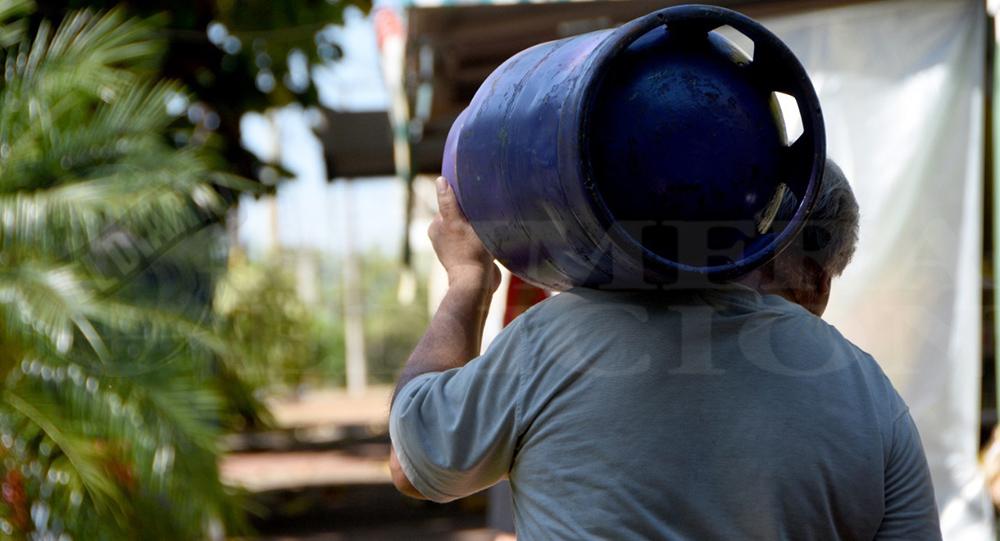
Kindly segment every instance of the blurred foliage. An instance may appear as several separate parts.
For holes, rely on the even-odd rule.
[[[350,4],[368,12],[372,0],[298,0],[285,2],[268,0],[44,0],[34,21],[43,19],[60,20],[66,13],[83,8],[109,9],[116,6],[128,13],[163,21],[160,33],[165,48],[159,69],[164,76],[182,82],[193,94],[186,107],[188,116],[199,126],[194,135],[194,143],[216,146],[233,173],[249,178],[261,178],[273,182],[274,168],[262,168],[256,157],[240,146],[239,121],[244,113],[294,103],[310,106],[319,102],[311,77],[310,65],[337,60],[343,55],[340,46],[327,38],[324,31],[329,25],[343,23],[343,10]]]
[[[56,23],[28,17],[35,5],[25,0],[0,0],[0,51],[5,67],[0,93],[0,535],[4,539],[80,539],[89,540],[214,538],[246,527],[240,500],[218,481],[218,439],[234,407],[253,420],[260,411],[247,384],[230,364],[233,345],[213,332],[211,304],[215,284],[227,263],[227,241],[223,218],[236,191],[255,189],[255,184],[215,168],[219,160],[198,144],[179,145],[167,134],[196,131],[172,104],[190,100],[182,84],[158,78],[152,68],[161,64],[164,45],[152,27],[122,10],[63,12]]]
[[[295,272],[298,256],[293,252],[272,255],[262,262],[250,262],[240,251],[233,251],[228,273],[220,283],[216,293],[215,308],[219,316],[220,332],[242,346],[232,352],[233,358],[230,362],[255,387],[274,392],[289,392],[303,385],[319,386],[342,383],[344,360],[343,320],[336,311],[338,306],[303,302],[298,291]]]
[[[236,250],[230,260],[229,272],[217,288],[215,302],[221,335],[243,346],[234,350],[226,365],[237,368],[252,385],[271,393],[292,393],[304,388],[346,385],[344,329],[343,260],[333,256],[291,251],[269,254],[263,261],[252,261]],[[375,252],[363,256],[361,294],[364,305],[364,326],[370,383],[392,383],[428,324],[426,280],[419,279],[414,302],[403,306],[396,299],[402,264]],[[312,287],[298,281],[305,277],[316,277]],[[302,265],[312,268],[310,272],[296,273]],[[303,291],[315,291],[312,299]]]
[[[370,382],[375,383],[391,384],[395,382],[403,365],[425,332],[429,323],[427,277],[418,275],[416,279],[416,294],[412,303],[402,304],[397,300],[400,275],[403,271],[401,262],[388,258],[376,252],[365,257],[362,263],[364,306],[364,321],[366,356]]]
[[[281,84],[300,49],[307,62],[337,57],[336,47],[315,37],[326,24],[338,22],[343,5],[316,0],[293,3],[204,1],[183,3],[129,0],[107,11],[79,7],[105,8],[118,2],[0,0],[0,52],[5,68],[0,99],[0,539],[215,539],[246,528],[241,496],[222,486],[218,478],[219,437],[224,431],[267,423],[254,389],[343,382],[343,341],[338,262],[324,262],[319,300],[297,301],[294,283],[281,266],[256,267],[229,257],[224,217],[240,192],[259,192],[261,186],[242,177],[253,170],[252,158],[238,147],[238,118],[246,111],[295,101],[313,103],[315,91],[287,78],[289,85],[256,85],[266,69]],[[373,381],[390,381],[426,325],[425,300],[403,309],[394,302],[397,268],[383,260],[365,266],[366,320]],[[217,289],[231,258],[234,273]]]

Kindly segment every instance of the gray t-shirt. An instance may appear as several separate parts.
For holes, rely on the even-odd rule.
[[[732,284],[714,289],[651,293],[574,290],[548,299],[514,321],[496,339],[486,353],[462,368],[419,376],[402,388],[391,411],[390,432],[401,466],[415,488],[434,501],[449,501],[481,490],[510,475],[517,532],[520,539],[647,539],[726,540],[941,539],[931,480],[917,431],[904,403],[874,360],[817,317],[782,299]]]

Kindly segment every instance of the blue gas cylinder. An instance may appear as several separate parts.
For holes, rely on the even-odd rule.
[[[620,27],[541,44],[516,54],[490,75],[453,126],[446,145],[443,173],[455,189],[460,205],[487,249],[504,265],[527,282],[559,291],[575,287],[640,288],[725,280],[743,274],[773,257],[797,235],[813,204],[826,162],[822,116],[816,94],[801,64],[780,40],[755,21],[732,11],[710,6],[680,6],[657,11]],[[802,125],[802,135],[788,142],[776,94],[792,97]],[[724,26],[741,33],[753,43],[752,58],[715,30]]]

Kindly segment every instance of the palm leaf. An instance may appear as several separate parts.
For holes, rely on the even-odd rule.
[[[11,159],[6,160],[3,175],[7,191],[20,188],[48,186],[31,186],[24,177],[37,180],[39,176],[57,179],[62,182],[85,180],[92,168],[114,166],[124,159],[147,159],[150,155],[159,161],[177,150],[167,145],[161,133],[176,119],[166,113],[165,103],[170,97],[180,93],[178,85],[169,83],[129,83],[120,87],[112,99],[95,103],[93,114],[83,122],[66,122],[63,117],[77,114],[81,105],[68,98],[62,101],[72,103],[69,107],[51,107],[46,110],[46,117],[30,123],[31,128],[11,145]],[[61,129],[52,128],[52,123],[64,125]]]
[[[128,505],[125,497],[106,473],[88,437],[63,428],[75,425],[62,414],[64,410],[42,393],[37,393],[25,388],[15,389],[8,388],[0,398],[7,406],[23,415],[43,431],[67,458],[70,466],[99,511],[109,511],[121,517]]]
[[[27,25],[27,21],[26,16],[32,12],[35,8],[34,3],[29,0],[0,0],[0,48],[7,48],[17,43],[21,40]]]
[[[20,338],[28,343],[33,342],[29,336],[36,332],[49,341],[54,349],[63,352],[68,351],[73,344],[74,323],[86,319],[91,306],[90,292],[84,288],[75,274],[68,267],[54,268],[41,268],[29,262],[15,267],[0,270],[0,311],[5,313],[4,319],[10,324],[16,324],[18,320],[30,322],[30,326],[16,325],[15,329],[8,329],[8,338],[13,334],[21,334]],[[24,329],[20,332],[10,332],[16,329]],[[18,314],[21,318],[13,318],[13,314]]]
[[[7,386],[0,401],[0,412],[8,406],[26,419],[16,431],[26,438],[50,442],[68,460],[62,468],[73,477],[64,490],[83,489],[99,515],[108,515],[122,532],[132,528],[131,535],[119,534],[119,539],[150,535],[151,527],[163,528],[172,523],[171,538],[192,538],[208,516],[236,517],[235,501],[225,492],[219,480],[217,466],[219,426],[217,422],[222,404],[218,393],[210,387],[190,385],[200,365],[180,359],[143,374],[119,377],[98,371],[50,349],[24,364],[14,387]],[[127,483],[109,473],[107,458],[93,442],[120,449],[128,459],[127,475],[135,481]],[[141,515],[138,510],[157,506],[160,518]]]
[[[102,99],[112,98],[122,85],[137,78],[133,70],[136,66],[145,65],[162,52],[162,44],[152,38],[151,30],[139,20],[127,18],[123,9],[113,9],[101,15],[85,10],[67,15],[49,40],[50,26],[42,23],[25,61],[16,63],[13,75],[36,90],[43,100],[73,92],[83,92],[87,95]]]
[[[58,149],[63,140],[61,127],[73,124],[72,120],[89,124],[98,103],[113,103],[134,84],[137,78],[134,68],[158,55],[160,46],[151,36],[149,29],[138,20],[125,18],[123,10],[113,10],[98,17],[86,11],[68,16],[54,33],[48,23],[43,21],[33,42],[24,42],[9,53],[3,99],[0,110],[0,191],[13,191],[32,187],[16,175],[7,179],[6,170],[18,171],[18,161],[37,165],[47,149]],[[73,160],[74,154],[50,154],[48,158],[56,157],[56,167],[50,167],[47,174],[40,175],[43,182],[61,174],[68,160]],[[37,167],[22,167],[20,169],[37,173]]]
[[[96,248],[104,232],[121,229],[164,236],[185,235],[203,228],[206,220],[193,202],[196,196],[205,211],[221,214],[221,200],[208,184],[195,181],[192,174],[184,192],[175,185],[184,183],[186,174],[181,170],[177,176],[170,175],[167,162],[149,168],[118,166],[106,176],[83,183],[68,184],[47,190],[0,195],[0,235],[9,242],[51,253],[54,246],[62,246],[61,254]],[[141,177],[145,182],[135,183],[135,177]],[[149,232],[153,223],[158,230]]]

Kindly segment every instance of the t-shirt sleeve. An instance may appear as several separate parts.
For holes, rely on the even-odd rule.
[[[885,473],[885,515],[876,537],[879,540],[896,540],[917,541],[942,539],[932,482],[927,462],[916,426],[907,410],[895,421],[893,429],[893,441]]]
[[[434,501],[447,502],[475,493],[500,481],[509,471],[517,440],[519,388],[518,342],[508,326],[497,338],[486,353],[461,368],[421,375],[407,383],[396,396],[390,415],[390,436],[401,467],[412,485],[426,497]]]

